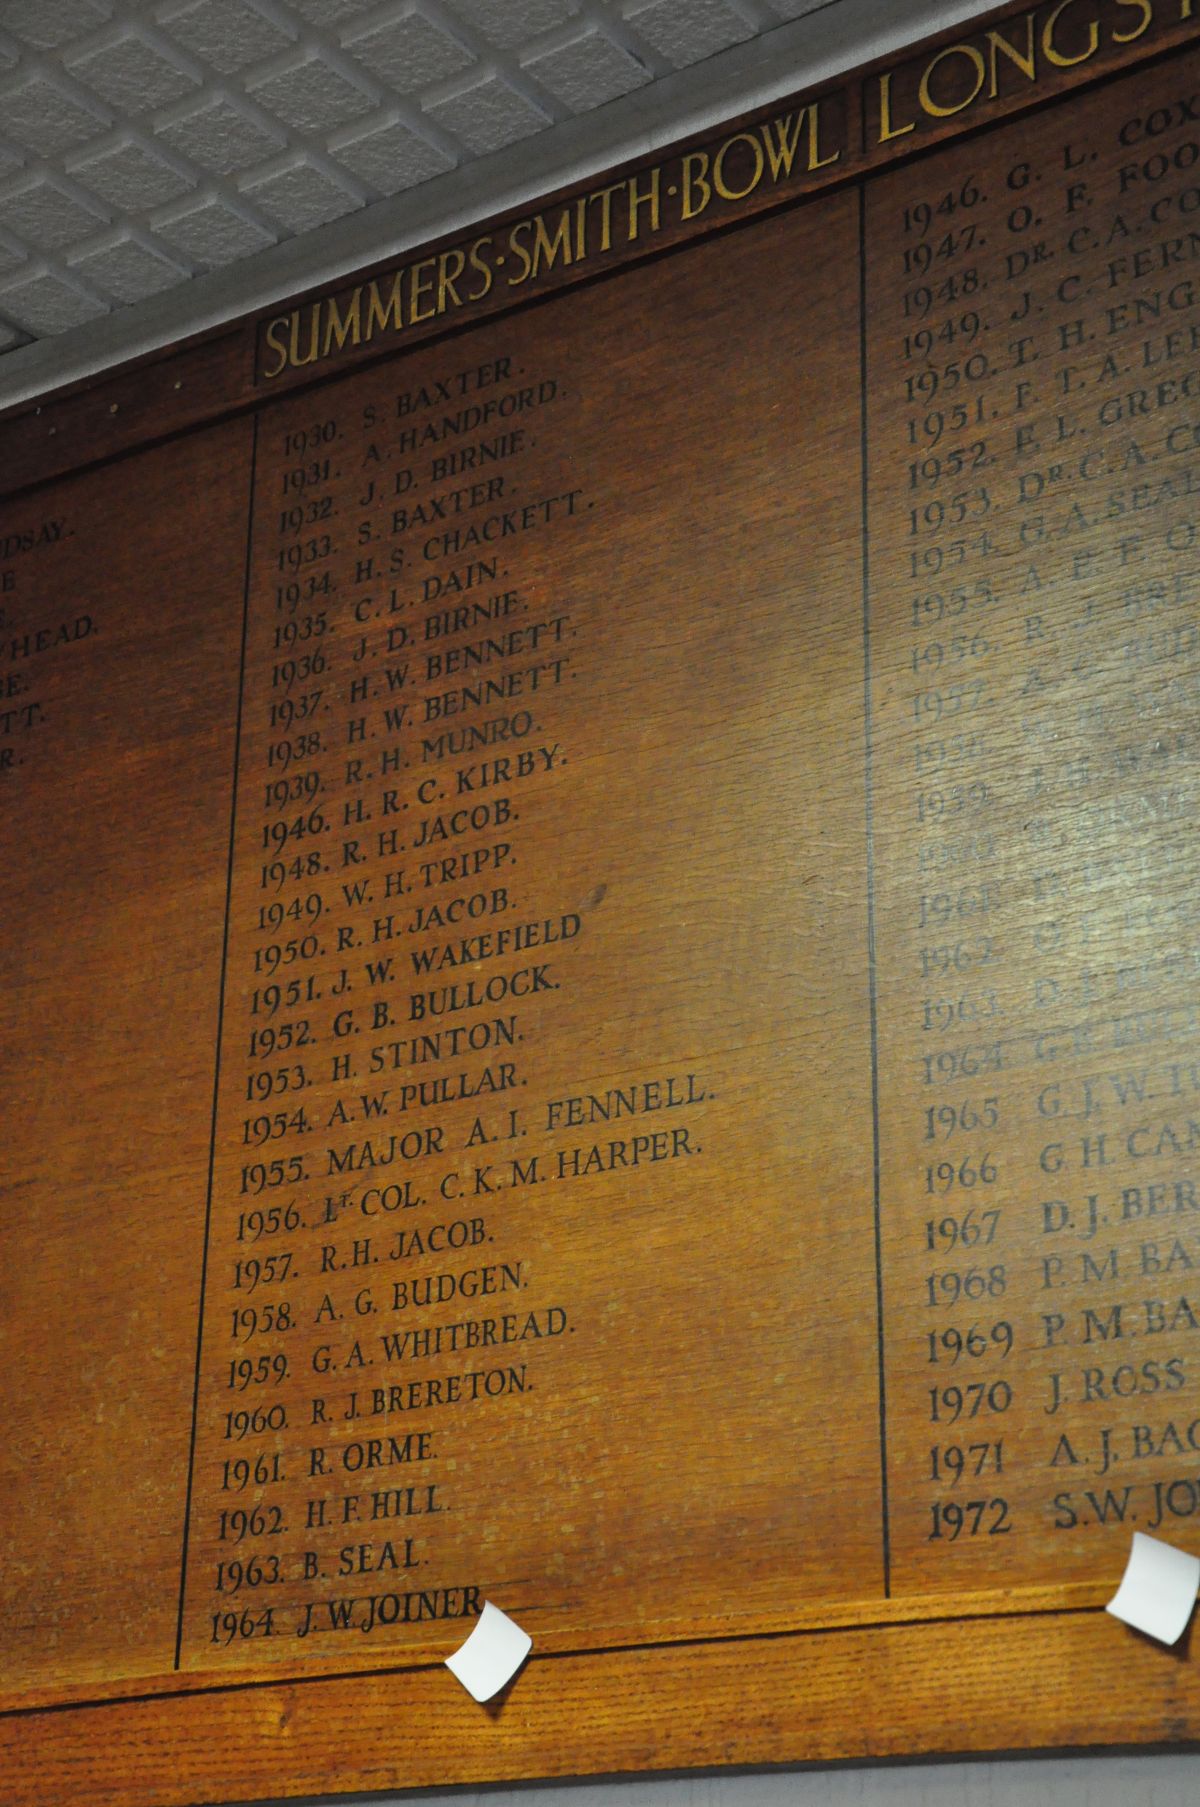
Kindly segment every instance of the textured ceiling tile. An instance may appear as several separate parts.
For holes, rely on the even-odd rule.
[[[368,71],[398,93],[407,94],[456,74],[475,60],[471,52],[420,13],[406,15],[344,39],[344,46]]]
[[[198,86],[191,74],[145,39],[136,27],[129,27],[115,40],[97,49],[64,59],[75,79],[91,88],[116,110],[136,115],[153,111],[178,100]]]
[[[284,50],[293,41],[288,32],[244,0],[198,0],[195,4],[160,20],[160,29],[178,41],[195,56],[225,74],[230,74]]]
[[[647,7],[628,10],[628,23],[641,34],[676,68],[685,67],[753,36],[753,29],[744,17],[724,0],[652,0]]]
[[[276,154],[284,143],[282,134],[266,129],[230,100],[219,95],[158,127],[157,135],[175,149],[217,175],[227,175],[236,170],[246,168]]]
[[[287,168],[246,184],[242,191],[256,206],[281,223],[289,233],[296,234],[313,229],[358,208],[362,204],[359,197],[316,166],[307,157],[299,156]]]
[[[127,141],[93,155],[74,161],[68,171],[72,178],[99,196],[109,205],[128,213],[144,212],[180,196],[195,186],[193,179],[177,171],[151,148],[135,141]]]
[[[6,29],[37,49],[52,49],[94,30],[108,21],[112,12],[111,0],[1,0],[0,19]]]
[[[54,274],[43,272],[14,281],[0,284],[0,313],[36,336],[51,336],[109,312],[107,306]]]
[[[666,68],[696,63],[786,18],[793,19],[843,0],[0,0],[0,285],[27,294],[50,326],[12,324],[17,316],[0,305],[0,351],[13,329],[22,337],[92,316],[109,295],[115,306],[179,279],[179,265],[224,266],[384,195],[397,195],[574,115],[638,90]],[[900,12],[916,0],[891,0]]]
[[[108,245],[85,251],[69,260],[70,265],[92,284],[122,303],[130,304],[173,286],[186,278],[187,270],[133,238],[123,238]]]
[[[537,132],[549,123],[547,116],[497,76],[489,76],[451,97],[424,109],[441,127],[463,140],[477,155],[490,152]]]
[[[247,83],[247,90],[254,100],[302,133],[320,133],[374,110],[376,102],[370,95],[331,66],[318,51],[310,51],[294,66],[255,82]]]
[[[195,263],[208,267],[223,266],[256,252],[275,242],[271,234],[253,220],[219,198],[208,198],[158,218],[153,225],[157,236],[183,253]]]
[[[88,210],[48,178],[36,177],[0,192],[0,225],[26,243],[35,252],[54,251],[88,236],[106,221],[103,217]]]
[[[650,72],[603,32],[590,27],[566,44],[524,62],[526,70],[575,113],[580,113],[618,97],[651,80]]]
[[[0,353],[9,350],[26,341],[27,335],[0,317]]]
[[[330,153],[357,178],[388,196],[425,181],[453,166],[454,161],[399,122],[376,126],[353,137],[330,140]]]
[[[581,0],[446,0],[448,10],[458,15],[471,29],[479,32],[492,43],[502,47],[512,47],[541,32],[561,24],[579,12]]]
[[[109,117],[87,109],[46,77],[34,75],[0,93],[0,121],[7,137],[40,156],[50,157],[84,143],[109,129]]]
[[[350,19],[359,17],[374,8],[377,0],[290,0],[292,9],[323,29]]]

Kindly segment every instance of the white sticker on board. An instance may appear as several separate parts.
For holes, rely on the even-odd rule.
[[[532,1638],[491,1602],[485,1602],[481,1615],[470,1635],[455,1653],[446,1659],[446,1665],[477,1702],[485,1702],[499,1692],[518,1670],[532,1646]]]
[[[1107,1604],[1106,1610],[1123,1621],[1166,1644],[1175,1644],[1188,1624],[1200,1586],[1200,1559],[1145,1534],[1135,1532],[1127,1567],[1115,1597]]]

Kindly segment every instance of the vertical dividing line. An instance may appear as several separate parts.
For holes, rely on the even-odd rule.
[[[884,1299],[882,1253],[876,947],[875,924],[872,676],[871,661],[868,392],[866,207],[865,183],[858,184],[858,232],[860,336],[860,435],[862,614],[864,673],[864,737],[867,921],[873,1158],[873,1200],[875,1257],[882,1547],[885,1598],[891,1596],[891,1563],[887,1447],[887,1410],[884,1342]]]
[[[225,914],[219,984],[214,1071],[203,1246],[192,1409],[192,1422],[182,1543],[181,1566],[174,1671],[180,1670],[182,1646],[192,1499],[195,1464],[206,1289],[209,1258],[224,1010],[228,956],[242,726],[255,500],[259,418],[257,411],[253,417],[252,444],[244,569],[243,604],[226,883]]]

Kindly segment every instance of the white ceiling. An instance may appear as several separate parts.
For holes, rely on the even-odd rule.
[[[604,103],[814,8],[816,0],[386,0],[43,0],[0,1],[0,345],[56,334],[429,180]]]
[[[316,282],[534,192],[538,192],[789,90],[864,51],[874,53],[984,8],[977,0],[0,0],[0,351],[7,352],[0,404]]]

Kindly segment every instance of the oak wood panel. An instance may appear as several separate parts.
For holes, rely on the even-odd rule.
[[[304,491],[334,540],[321,607],[321,745],[301,768],[321,780],[323,870],[302,888],[322,906],[301,980],[315,1044],[302,1103],[314,1127],[266,1150],[308,1163],[312,1183],[285,1188],[308,1225],[277,1245],[295,1250],[286,1385],[247,1395],[285,1407],[284,1484],[261,1497],[285,1516],[275,1623],[263,1660],[295,1663],[298,1647],[347,1661],[326,1615],[351,1601],[357,1630],[381,1588],[480,1585],[542,1633],[590,1641],[757,1620],[779,1598],[859,1597],[880,1587],[874,1322],[858,1283],[873,1242],[869,1153],[857,1124],[869,1111],[864,832],[859,774],[859,495],[826,475],[854,460],[854,414],[800,438],[795,421],[816,408],[819,382],[852,393],[857,374],[854,198],[842,195],[779,231],[752,227],[737,244],[739,281],[762,296],[754,339],[771,357],[713,358],[742,330],[741,294],[720,292],[725,249],[714,245],[405,362],[402,389],[371,372],[322,398],[280,403],[262,417],[217,1185],[186,1644],[188,1667],[245,1663],[241,1640],[212,1649],[221,1517],[231,1345],[219,1282],[243,1245],[246,1091],[260,961],[263,836],[282,815],[261,809],[279,622],[316,619],[278,607],[280,539],[276,523],[290,435],[329,425],[330,482]],[[387,1340],[415,1326],[495,1321],[458,1295],[431,1311],[392,1306],[393,1288],[428,1270],[354,1202],[401,1172],[328,1178],[328,1154],[395,1136],[436,1141],[401,1167],[425,1207],[392,1221],[403,1237],[451,1224],[480,1237],[435,1266],[447,1278],[519,1268],[522,1311],[542,1312],[545,1343],[466,1361],[499,1376],[512,1359],[530,1390],[457,1412],[369,1411],[376,1387],[455,1375],[463,1356],[389,1357]],[[579,930],[547,951],[550,990],[514,1005],[513,1083],[500,1094],[403,1104],[402,1085],[473,1065],[369,1067],[410,1035],[417,956],[457,942],[446,926],[410,927],[469,895],[487,912],[464,921],[472,936],[530,922]],[[488,652],[484,673],[540,669],[534,732],[495,744],[530,770],[499,785],[485,753],[441,751],[440,728],[495,718],[477,707],[418,726],[431,700],[452,694],[471,646]],[[407,405],[482,370],[495,406],[521,399],[522,444],[478,481],[435,475],[455,439],[398,453],[403,435],[431,431],[448,404]],[[443,627],[467,555],[441,556],[441,504],[475,499],[461,520],[532,521],[504,543],[484,594],[513,599],[516,644]],[[420,880],[422,859],[495,841],[512,847],[493,889]],[[416,1428],[432,1432],[435,1452],[412,1475],[360,1475],[363,1441]],[[423,1524],[368,1524],[373,1486],[412,1480],[439,1488]],[[675,1108],[606,1124],[581,1107],[675,1075]],[[363,1644],[421,1659],[445,1648],[443,1627],[373,1627]],[[487,818],[483,834],[417,845],[463,799]],[[658,1163],[604,1168],[611,1137],[626,1157],[634,1133],[661,1137]],[[504,975],[508,964],[472,941],[466,967],[443,968],[442,982]],[[339,1017],[353,1013],[354,1072],[331,1081]],[[346,1548],[385,1560],[417,1539],[399,1571],[346,1570]],[[571,363],[579,341],[608,348],[600,385]],[[831,1372],[853,1410],[835,1427],[826,1403]],[[543,1164],[530,1186],[510,1175],[512,1155]],[[300,1574],[300,1548],[319,1552],[323,1583]],[[340,1481],[305,1472],[317,1443]],[[407,870],[404,897],[385,901],[385,875]],[[342,887],[363,873],[372,895],[350,903]],[[332,1225],[321,1207],[330,1192],[351,1202]],[[375,853],[375,836],[404,833],[393,858]],[[711,673],[722,689],[719,716],[702,701]],[[324,1347],[337,1366],[322,1380],[310,1365]],[[414,726],[397,736],[387,717],[406,706]],[[328,1502],[330,1524],[313,1529],[311,1500]],[[426,1025],[492,1020],[477,1008]],[[819,333],[826,345],[819,375],[807,350]],[[811,250],[835,250],[814,282]],[[556,1098],[580,1102],[574,1129]],[[312,1429],[318,1395],[331,1428]],[[576,511],[538,512],[568,495]]]
[[[1200,77],[1195,51],[990,139],[946,147],[920,165],[921,189],[897,171],[867,192],[869,418],[880,1101],[893,1552],[896,1591],[926,1591],[935,1563],[970,1587],[1001,1566],[1011,1582],[1119,1570],[1131,1524],[1187,1542],[1195,1509],[1193,1427],[1197,970],[1193,919],[1196,659],[1191,349],[1196,241],[1187,228],[1194,136],[1181,103]],[[941,1514],[961,1483],[929,1471],[933,1445],[976,1452],[963,1479],[999,1535],[945,1541]],[[927,330],[912,299],[957,282],[954,302],[923,317],[948,321],[952,339]],[[994,1346],[958,1360],[937,1337],[973,1328]],[[947,208],[923,235],[913,213],[925,200]],[[926,273],[910,271],[921,250],[934,255]]]
[[[1162,1653],[1100,1615],[1134,1523],[1188,1543],[1196,1510],[1190,1164],[1195,1129],[1193,394],[1194,51],[815,201],[264,406],[255,418],[96,472],[47,609],[100,583],[120,624],[118,677],[88,633],[2,718],[25,862],[16,870],[29,1139],[64,1152],[22,1234],[14,1374],[60,1389],[11,1491],[25,1512],[7,1678],[8,1719],[16,1797],[192,1800],[690,1764],[1193,1738],[1196,1702],[1187,1650]],[[439,1665],[487,1593],[534,1631],[536,1656],[498,1709],[470,1706]],[[106,1158],[106,1130],[135,1178],[154,1137],[137,1264],[122,1268],[108,1218],[43,1254],[43,1225]],[[481,1405],[459,1350],[410,1338],[495,1325],[519,1299],[537,1343],[490,1357]],[[104,1276],[106,1370],[64,1368],[59,1352],[90,1265]],[[89,1417],[101,1432],[65,1560],[39,1533]],[[68,1005],[115,1084],[49,1072],[44,1019]],[[211,1233],[199,1242],[219,993],[224,1002]],[[57,1319],[44,1354],[28,1351],[38,1259],[51,1263]],[[192,1346],[205,1271],[195,1466],[185,1541]],[[135,1039],[165,1019],[191,1038],[178,1067]],[[239,766],[223,988],[225,849],[235,739]],[[189,841],[142,804],[166,772]],[[136,1464],[106,1438],[112,1392],[130,1385],[115,1435],[139,1429]],[[27,1657],[28,1577],[56,1634]],[[236,706],[246,528],[251,526],[245,680]],[[187,1544],[182,1674],[173,1672],[174,1605]],[[930,59],[918,55],[892,89],[911,104]],[[271,1402],[284,1416],[235,1430],[230,1413]],[[115,1742],[116,1772],[96,1780],[96,1727]],[[135,1685],[163,1698],[69,1706]]]
[[[1195,1740],[1200,1722],[1196,1669],[1187,1652],[1165,1653],[1098,1612],[830,1633],[819,1635],[531,1658],[515,1683],[488,1710],[476,1707],[443,1668],[117,1705],[94,1711],[21,1716],[3,1721],[6,1782],[15,1807],[40,1807],[46,1799],[94,1800],[102,1807],[127,1807],[148,1800],[172,1807],[219,1799],[259,1800],[342,1792],[349,1781],[370,1792],[444,1785],[450,1774],[463,1783],[795,1761],[799,1748],[812,1761]]]
[[[67,480],[4,513],[0,537],[6,544],[58,522],[59,537],[10,556],[0,667],[6,695],[0,788],[7,854],[0,868],[0,911],[5,922],[0,990],[0,1053],[7,1082],[3,1163],[5,1212],[0,1339],[10,1419],[0,1464],[6,1523],[1,1661],[10,1683],[79,1682],[169,1670],[173,1659],[206,1194],[239,655],[248,434],[238,422],[81,480]]]
[[[150,441],[213,422],[228,414],[240,402],[249,403],[253,397],[253,348],[244,330],[221,328],[181,348],[136,360],[35,403],[14,408],[3,415],[0,488],[5,493],[22,490],[95,462],[134,450]]]

